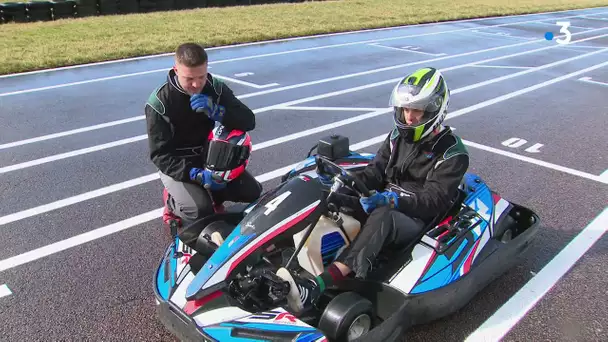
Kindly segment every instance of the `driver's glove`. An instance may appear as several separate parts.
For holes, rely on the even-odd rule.
[[[323,174],[319,174],[318,176],[320,183],[326,186],[332,186],[333,184],[333,180],[332,178],[328,176]]]
[[[214,103],[212,97],[202,94],[196,94],[191,96],[190,101],[191,108],[198,113],[203,113],[211,119],[215,121],[221,121],[225,113],[225,107]]]
[[[369,214],[378,207],[385,206],[389,206],[392,208],[396,208],[398,205],[398,195],[394,192],[390,191],[380,192],[376,192],[374,191],[372,195],[368,197],[361,197],[359,200],[365,212]]]
[[[190,179],[202,185],[206,189],[213,191],[220,190],[226,187],[226,183],[222,180],[219,180],[215,177],[214,177],[212,172],[208,170],[199,168],[192,168],[189,173]]]

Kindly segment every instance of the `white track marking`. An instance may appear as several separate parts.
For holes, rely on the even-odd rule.
[[[218,78],[233,82],[239,84],[251,87],[258,89],[262,89],[271,87],[279,85],[278,83],[273,83],[261,85],[259,85],[241,80],[221,75],[216,74],[212,74]]]
[[[12,293],[11,291],[6,284],[4,284],[0,286],[0,298],[12,295]]]
[[[604,86],[608,86],[608,83],[597,81],[590,80],[593,78],[588,76],[587,77],[583,77],[579,78],[580,81],[588,83],[601,85]]]
[[[137,136],[119,140],[104,144],[89,147],[73,151],[58,154],[25,162],[11,165],[0,168],[0,174],[6,173],[27,168],[34,166],[43,164],[72,157],[95,152],[139,141],[146,140],[147,138],[147,134]]]
[[[516,36],[512,35],[508,33],[500,32],[481,32],[482,29],[476,29],[471,31],[471,32],[479,34],[493,36],[509,38],[522,39],[530,41],[540,41],[539,39],[530,37]],[[485,29],[487,28],[482,28]]]
[[[533,23],[536,24],[551,26],[555,27],[557,25],[554,23],[536,22]],[[586,27],[570,25],[569,27],[572,28],[589,29],[593,29],[593,27]]]
[[[608,208],[606,208],[570,242],[547,264],[512,297],[464,341],[468,342],[489,341],[499,341],[538,303],[577,262],[603,235],[608,227]]]
[[[68,249],[103,237],[111,234],[119,232],[138,225],[147,222],[157,219],[162,215],[163,207],[145,213],[81,234],[17,255],[6,259],[0,260],[0,272],[8,270],[42,258]],[[280,177],[300,163],[298,162],[255,177],[261,183]],[[360,142],[349,147],[354,151],[377,144],[385,139],[386,135],[381,137],[377,137]]]
[[[464,87],[454,90],[454,94],[461,92],[466,91],[484,86],[505,80],[524,75],[541,70],[554,67],[555,66],[567,63],[583,58],[591,56],[608,51],[608,47],[604,49],[595,51],[569,58],[546,64],[536,67],[530,68],[526,70],[507,75],[500,77],[494,78],[486,81],[480,82]]]
[[[98,82],[118,79],[149,74],[160,72],[168,72],[170,68],[164,68],[148,71],[138,72],[134,73],[118,75],[99,78],[86,80],[55,85],[36,88],[20,90],[11,92],[0,93],[0,97],[4,97],[9,96],[29,93],[48,90],[78,85],[88,84]]]
[[[407,49],[411,46],[398,47],[394,47],[382,45],[380,44],[372,43],[367,45],[372,46],[388,49],[404,52],[409,52],[433,56],[442,56],[447,55],[444,53],[430,53],[418,51],[411,49]]]
[[[485,65],[473,64],[469,66],[471,67],[486,68],[493,68],[512,69],[529,69],[534,67],[515,66],[510,66],[492,65]]]
[[[60,200],[21,211],[16,213],[7,215],[0,217],[0,226],[55,210],[109,194],[150,182],[159,179],[158,173],[153,173],[151,174],[108,186],[98,189]]]
[[[451,118],[459,116],[475,110],[489,106],[506,100],[544,87],[557,83],[566,79],[586,73],[593,70],[601,68],[608,65],[608,62],[604,62],[581,70],[557,77],[535,85],[531,86],[497,97],[457,111],[448,114],[448,118]]]
[[[105,149],[147,139],[147,134],[142,135],[117,141],[42,158],[0,168],[0,174],[71,157],[99,151]],[[396,82],[401,78],[396,78],[390,80],[373,83],[361,86],[295,100],[265,107],[253,110],[256,114],[272,110],[289,109],[291,105],[299,104],[325,98],[332,97]],[[608,51],[607,48],[585,54],[554,62],[512,74],[477,83],[464,87],[452,90],[452,93],[455,94],[498,82],[572,61]],[[450,113],[452,117],[457,116],[473,107],[478,106],[484,107],[493,103],[504,96],[518,96],[513,93],[509,93],[500,97],[488,100],[471,107],[469,107]],[[568,78],[573,75],[596,69],[598,67],[591,67],[578,72],[563,76],[541,83],[541,85],[547,82],[553,83],[558,82],[564,78]],[[444,72],[450,70],[463,67],[462,65],[439,70]],[[536,89],[538,85],[519,90],[525,92]]]
[[[604,171],[600,176],[600,177],[604,183],[608,182],[608,169]]]
[[[158,173],[153,173],[148,175],[108,186],[81,194],[25,210],[0,217],[0,226],[55,210],[111,193],[140,185],[158,179],[159,177]],[[386,109],[381,109],[376,111],[335,122],[292,134],[273,139],[253,145],[252,150],[257,151],[269,147],[277,145],[328,130],[381,115],[389,111]]]
[[[264,91],[236,96],[240,99],[263,95],[280,91],[293,89],[301,87],[323,83],[346,78],[358,76],[369,73],[388,70],[395,67],[385,68],[377,69],[365,72],[335,77],[314,81],[302,83]],[[98,124],[100,125],[91,126],[72,130],[28,139],[0,145],[0,149],[17,146],[69,135],[92,130],[103,128],[105,124]],[[511,54],[463,64],[451,67],[440,69],[444,72],[472,66],[481,63],[485,63],[519,56],[549,49],[561,47],[557,44],[550,46]],[[120,121],[129,122],[139,119],[144,120],[145,116],[134,117],[112,122],[107,124],[113,125],[120,124]],[[601,35],[599,36],[590,37],[572,42],[569,46],[577,43],[604,37],[607,35]],[[382,82],[376,85],[383,85],[393,82],[397,82],[400,78],[397,78]],[[400,67],[429,62],[429,60],[418,62],[414,62],[398,66]]]
[[[283,108],[286,110],[290,110],[311,111],[373,111],[384,110],[387,108],[376,108],[354,107],[313,107],[315,106],[308,107],[291,106]]]
[[[608,18],[589,18],[589,16],[584,15],[579,17],[581,17],[581,18],[593,20],[600,21],[608,21]]]
[[[595,181],[606,184],[608,184],[608,180],[599,176],[585,172],[562,166],[529,157],[506,151],[496,148],[476,143],[469,141],[463,139],[463,143],[466,145],[489,152],[522,161],[551,169]]]
[[[314,84],[322,83],[340,79],[349,78],[403,67],[413,65],[432,62],[440,60],[454,58],[512,47],[525,45],[545,41],[545,39],[539,39],[507,45],[453,55],[435,58],[427,60],[410,63],[377,69],[367,71],[353,74],[336,77],[318,81],[303,83],[296,86],[299,87]],[[53,89],[81,84],[85,84],[122,78],[155,72],[168,71],[170,68],[164,68],[151,71],[140,72],[132,74],[126,74],[82,81],[30,89],[16,91],[4,93],[0,93],[0,97],[15,95]],[[572,34],[574,36],[598,31],[608,29],[608,27],[604,27]],[[270,91],[263,92],[263,94],[294,88],[287,87],[278,88]],[[259,95],[248,94],[238,98],[245,98]],[[556,44],[545,48],[556,48],[560,44]],[[219,62],[209,62],[210,65],[220,63]],[[309,48],[303,50],[318,49],[316,48]],[[381,41],[379,40],[372,40],[368,42]],[[240,59],[248,59],[248,57],[243,57]],[[461,30],[471,30],[469,29],[458,29]],[[349,43],[348,44],[353,45],[356,43]],[[360,41],[355,44],[361,44]],[[232,61],[237,59],[232,59]],[[394,39],[395,37],[390,38]]]
[[[109,127],[122,124],[128,123],[145,119],[145,115],[136,116],[128,118],[90,126],[71,130],[47,135],[36,137],[34,138],[17,141],[10,143],[0,144],[0,150],[14,147],[38,142],[47,140],[71,135],[79,133],[91,131]]]
[[[296,41],[310,39],[314,40],[319,38],[353,34],[406,29],[412,27],[444,25],[448,24],[468,22],[485,21],[496,19],[505,19],[561,13],[589,10],[589,8],[582,9],[548,12],[543,12],[519,15],[496,16],[492,17],[464,19],[440,22],[441,23],[428,23],[405,25],[372,29],[367,29],[344,32],[331,33],[308,36],[296,37],[237,44],[206,48],[207,51],[235,48],[274,43]],[[96,62],[84,64],[39,70],[4,75],[0,75],[0,79],[5,78],[14,77],[65,70],[103,65],[150,59],[161,57],[169,57],[174,55],[174,52],[165,53],[100,62]],[[591,14],[583,14],[545,19],[541,19],[492,25],[486,27],[497,27],[552,20],[557,20],[604,14],[608,12],[599,12]],[[437,32],[432,34],[441,34],[461,31],[472,30],[472,28],[460,29]],[[328,48],[345,46],[341,44],[324,45],[315,49]],[[347,43],[352,45],[357,44],[362,44],[381,40],[368,40],[364,41]],[[297,50],[290,50],[283,52],[279,52],[280,54],[291,53],[290,51],[299,52],[308,50],[299,49]],[[268,54],[249,56],[248,58],[268,57],[269,53]],[[419,35],[411,35],[409,36],[403,36],[399,38],[415,37]],[[236,59],[226,60],[227,61],[233,61]]]

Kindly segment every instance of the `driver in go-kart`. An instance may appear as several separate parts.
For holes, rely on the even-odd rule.
[[[207,72],[208,58],[206,51],[199,44],[185,43],[178,47],[175,54],[175,65],[168,73],[166,81],[151,93],[145,107],[150,158],[159,171],[160,178],[164,186],[163,197],[164,205],[163,220],[167,225],[171,219],[185,225],[223,209],[223,201],[250,203],[258,199],[262,191],[262,185],[245,169],[251,149],[251,142],[247,132],[255,129],[255,114],[235,96],[228,86]]]
[[[438,70],[429,67],[420,69],[405,77],[394,87],[389,101],[394,110],[394,127],[368,166],[357,175],[374,194],[369,197],[361,197],[359,201],[364,211],[369,215],[358,236],[348,248],[320,275],[313,280],[301,278],[282,267],[276,274],[289,282],[291,287],[287,303],[293,311],[299,312],[310,307],[327,287],[339,284],[340,280],[353,273],[356,278],[364,279],[381,250],[387,246],[405,247],[419,235],[424,227],[439,214],[444,213],[450,208],[469,165],[469,155],[460,138],[454,134],[450,128],[441,124],[447,115],[450,92],[444,77]]]

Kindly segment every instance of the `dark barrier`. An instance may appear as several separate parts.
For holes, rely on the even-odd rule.
[[[311,0],[52,0],[50,1],[12,2],[0,3],[0,23],[46,21],[68,18],[133,13],[144,13],[160,11],[178,10],[211,7],[221,7],[254,5],[274,3],[289,3],[302,2]]]

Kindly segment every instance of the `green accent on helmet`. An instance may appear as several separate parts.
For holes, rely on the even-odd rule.
[[[432,76],[429,82],[428,82],[424,85],[423,90],[426,90],[429,86],[435,82],[435,81],[439,76],[439,74],[435,72],[433,72]],[[437,86],[434,90],[435,92],[438,91]],[[438,86],[442,83],[440,82],[438,82],[437,85]]]
[[[426,124],[425,126],[424,124],[422,125],[416,126],[414,129],[414,134],[413,141],[419,141],[425,129]]]
[[[423,68],[417,70],[409,76],[403,81],[403,84],[408,84],[419,85],[428,74],[428,73],[432,71],[432,69],[430,68]]]

